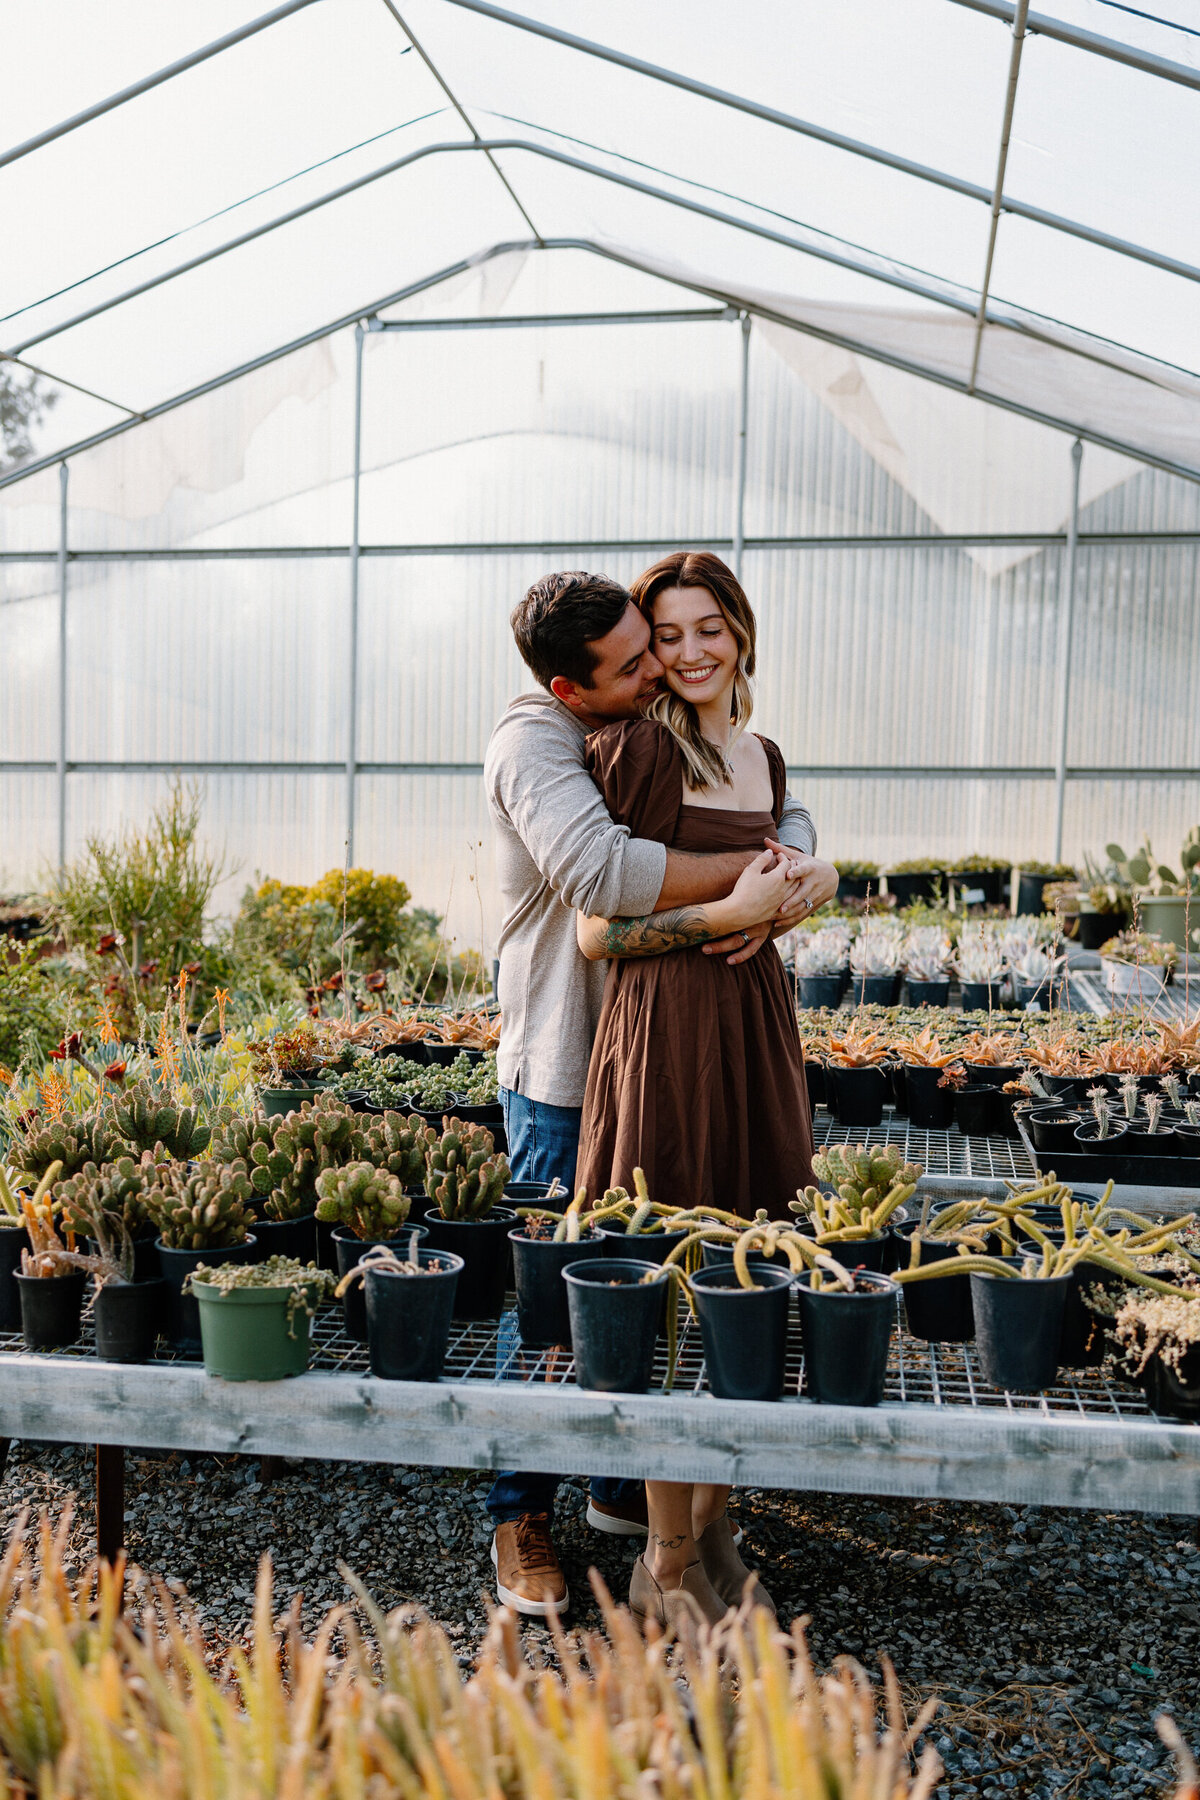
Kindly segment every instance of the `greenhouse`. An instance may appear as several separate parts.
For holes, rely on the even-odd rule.
[[[1191,0],[892,0],[616,1],[244,0],[60,2],[7,21],[0,362],[0,1800],[354,1800],[391,1793],[417,1800],[811,1800],[868,1791],[888,1800],[1094,1800],[1197,1791],[1200,1540],[1200,120],[1200,21]]]

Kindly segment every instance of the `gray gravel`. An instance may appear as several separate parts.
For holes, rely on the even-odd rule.
[[[893,1657],[912,1711],[933,1692],[944,1703],[929,1732],[948,1768],[939,1796],[1047,1800],[1171,1793],[1169,1762],[1152,1727],[1155,1713],[1167,1707],[1193,1746],[1200,1747],[1200,1552],[1192,1519],[747,1492],[734,1501],[750,1547],[785,1621],[802,1611],[812,1615],[811,1642],[820,1663],[847,1652],[872,1666],[883,1652]],[[127,1536],[131,1561],[186,1585],[215,1647],[245,1634],[259,1555],[273,1554],[279,1605],[302,1590],[309,1627],[327,1606],[348,1597],[335,1564],[349,1563],[385,1607],[418,1600],[448,1627],[467,1665],[486,1622],[481,1596],[490,1591],[490,1528],[482,1507],[490,1477],[475,1472],[296,1462],[265,1486],[257,1459],[173,1456],[129,1459]],[[0,1490],[0,1526],[6,1539],[22,1507],[76,1505],[75,1561],[82,1568],[93,1544],[91,1452],[15,1442]],[[574,1479],[560,1490],[559,1541],[579,1624],[597,1619],[586,1572],[595,1566],[622,1599],[636,1547],[592,1532],[583,1518],[587,1484]],[[546,1644],[546,1632],[530,1626],[529,1638]]]

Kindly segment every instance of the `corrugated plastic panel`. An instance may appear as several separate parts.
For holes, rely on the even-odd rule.
[[[22,600],[6,592],[0,603],[0,725],[0,757],[13,760],[40,760],[57,755],[58,729],[58,592]],[[0,565],[0,592],[29,582],[30,567]]]

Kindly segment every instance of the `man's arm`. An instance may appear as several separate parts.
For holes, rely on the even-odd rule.
[[[650,916],[606,919],[577,913],[577,940],[582,953],[591,960],[655,956],[709,942],[735,932],[739,945],[745,945],[751,932],[769,931],[776,912],[795,886],[787,864],[772,852],[761,852],[741,874],[731,895],[713,902],[659,910]]]

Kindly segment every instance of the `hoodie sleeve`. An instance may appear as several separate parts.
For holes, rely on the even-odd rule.
[[[514,710],[498,724],[490,746],[484,775],[491,804],[511,825],[543,877],[569,908],[604,917],[644,916],[653,912],[667,870],[665,845],[631,836],[628,828],[613,821],[584,763],[584,741],[570,722],[542,714],[526,715]]]

